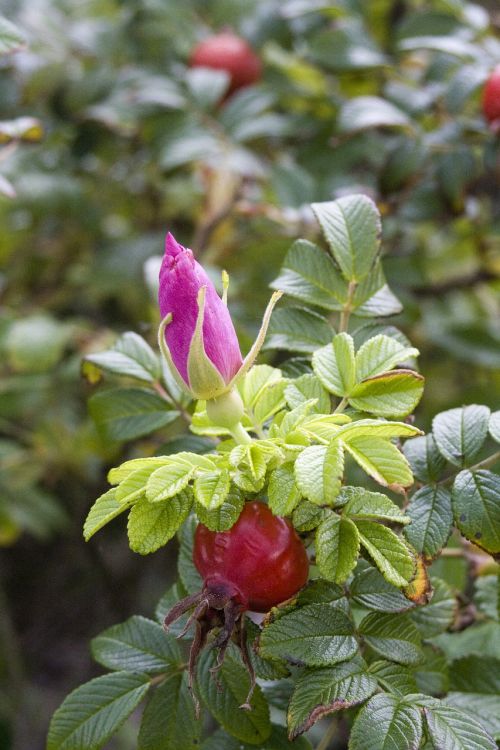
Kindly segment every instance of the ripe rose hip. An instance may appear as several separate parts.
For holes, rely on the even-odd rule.
[[[165,618],[165,629],[189,609],[195,607],[181,635],[195,622],[196,631],[190,654],[189,669],[191,686],[197,657],[211,630],[216,627],[221,629],[213,644],[219,651],[217,665],[221,667],[225,651],[233,634],[236,633],[243,658],[251,677],[250,692],[244,707],[248,707],[255,680],[247,649],[244,628],[244,611],[248,609],[259,612],[265,612],[296,594],[307,581],[309,564],[304,545],[288,520],[273,515],[268,506],[261,502],[247,502],[236,524],[229,531],[215,532],[199,523],[194,539],[193,562],[203,578],[204,585],[201,592],[187,597],[172,608]]]
[[[190,62],[190,67],[205,67],[227,71],[230,77],[229,94],[245,86],[253,84],[261,79],[262,66],[260,60],[245,40],[231,32],[225,31],[210,37],[200,42],[195,48],[191,55]]]
[[[491,74],[486,83],[483,93],[483,113],[488,122],[496,129],[500,129],[500,66],[498,66]]]

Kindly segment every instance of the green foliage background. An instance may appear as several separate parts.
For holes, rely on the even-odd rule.
[[[291,238],[317,239],[319,229],[307,204],[363,191],[375,199],[384,218],[384,266],[389,283],[405,310],[393,320],[420,350],[419,368],[426,376],[426,392],[416,414],[418,426],[428,430],[434,413],[474,401],[498,407],[500,360],[497,321],[500,260],[499,143],[480,115],[480,90],[489,72],[500,60],[497,10],[459,0],[343,2],[150,0],[66,2],[7,0],[1,11],[22,30],[27,45],[14,41],[0,60],[0,255],[2,286],[0,420],[0,528],[2,592],[0,677],[7,688],[0,704],[0,747],[42,747],[49,715],[68,689],[92,676],[85,642],[105,627],[138,611],[147,614],[174,574],[169,551],[144,560],[132,558],[119,528],[84,547],[80,527],[92,500],[105,489],[105,469],[129,457],[157,451],[180,431],[175,421],[140,441],[119,441],[94,426],[85,403],[95,388],[79,377],[81,357],[110,345],[118,332],[134,329],[154,344],[157,323],[154,256],[162,255],[165,230],[169,229],[219,275],[221,266],[231,273],[230,305],[244,350],[250,345]],[[228,24],[250,41],[265,62],[263,83],[219,106],[225,76],[188,72],[185,65],[195,40]],[[445,578],[458,585],[464,570],[447,560]],[[135,747],[125,728],[114,748]],[[268,351],[268,362],[279,364],[281,356]]]

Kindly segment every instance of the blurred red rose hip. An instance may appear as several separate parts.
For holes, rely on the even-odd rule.
[[[261,78],[262,68],[260,60],[245,40],[231,32],[227,31],[212,36],[200,42],[193,51],[190,60],[190,67],[206,67],[214,69],[227,71],[230,76],[229,94],[241,88],[257,82]]]
[[[489,123],[495,126],[496,124],[496,129],[500,128],[500,66],[497,66],[488,79],[483,92],[483,112],[485,117]]]

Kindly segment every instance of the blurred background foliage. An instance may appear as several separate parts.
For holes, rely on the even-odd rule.
[[[481,90],[490,72],[500,61],[500,13],[494,0],[480,4],[454,0],[186,0],[4,0],[0,25],[0,284],[2,290],[0,416],[0,546],[0,679],[6,686],[0,698],[0,749],[41,748],[50,713],[68,690],[93,675],[87,652],[87,638],[134,611],[147,614],[172,577],[168,550],[143,560],[131,555],[120,527],[85,547],[80,526],[92,501],[103,488],[106,468],[126,456],[151,453],[182,429],[175,423],[138,443],[111,442],[98,431],[88,415],[86,400],[94,390],[92,367],[80,378],[81,357],[109,346],[120,332],[134,329],[154,345],[158,320],[155,298],[156,274],[167,228],[219,277],[221,267],[231,273],[230,304],[244,352],[255,335],[274,279],[292,238],[316,238],[320,231],[307,204],[359,191],[373,197],[383,214],[385,266],[389,284],[405,307],[393,320],[421,351],[420,366],[428,385],[417,415],[418,425],[428,429],[435,412],[474,401],[497,407],[500,381],[499,281],[500,271],[500,142],[481,115]],[[229,77],[222,72],[188,68],[189,55],[197,42],[227,26],[249,41],[263,62],[263,80],[224,99]],[[126,728],[111,747],[132,748],[135,741]],[[268,351],[269,362],[281,361]]]

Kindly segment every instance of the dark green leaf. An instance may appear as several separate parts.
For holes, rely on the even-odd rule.
[[[432,433],[425,436],[421,436],[405,442],[403,449],[404,453],[410,464],[413,472],[416,478],[423,482],[435,482],[440,478],[446,465],[446,460],[438,449]]]
[[[451,532],[453,518],[451,506],[451,495],[447,489],[434,485],[422,487],[412,497],[406,512],[411,520],[411,524],[405,528],[404,533],[407,539],[416,551],[423,553],[426,558],[434,558],[446,544]]]
[[[134,616],[123,623],[109,628],[91,641],[92,656],[99,663],[111,670],[125,670],[131,672],[157,673],[166,672],[179,667],[182,661],[180,650],[175,640],[166,634],[162,627],[156,623],[141,616]]]
[[[422,721],[420,711],[402,698],[387,694],[380,694],[371,698],[369,702],[362,708],[353,725],[349,745],[349,750],[387,750],[391,748],[399,750],[418,750],[422,737]]]
[[[423,606],[417,607],[410,615],[413,622],[416,626],[423,638],[428,638],[437,635],[450,627],[454,620],[457,612],[457,603],[451,589],[445,581],[435,577],[431,577],[431,583],[433,587],[433,592],[432,597],[429,603]]]
[[[349,587],[351,595],[356,603],[371,610],[383,612],[401,612],[413,608],[413,603],[404,596],[400,590],[386,581],[379,571],[364,561],[360,560],[354,574],[353,579]]]
[[[134,388],[116,388],[95,393],[89,400],[89,410],[98,428],[108,440],[124,441],[129,440],[148,434],[168,425],[179,416],[179,412],[169,409],[168,405],[161,397],[146,389]]]
[[[117,730],[145,696],[149,688],[149,680],[146,675],[123,672],[115,672],[94,679],[73,691],[56,711],[50,725],[47,743],[47,750],[99,750]]]
[[[164,683],[157,687],[147,705],[142,718],[138,740],[138,750],[194,750],[199,747],[201,725],[195,716],[194,704],[187,683],[187,672],[174,674]]]
[[[421,649],[421,638],[418,631],[407,614],[377,613],[371,613],[364,618],[359,626],[359,631],[366,643],[375,651],[383,657],[401,664],[416,664],[422,660],[423,655]]]
[[[437,415],[433,421],[433,434],[438,447],[443,456],[454,465],[460,467],[466,466],[479,452],[487,435],[490,415],[489,407],[478,405],[470,405],[464,407],[448,410]]]
[[[385,690],[398,696],[402,696],[413,693],[416,693],[418,689],[414,674],[409,667],[388,661],[380,660],[371,663],[368,669],[369,673],[374,675],[378,682]]]
[[[473,543],[493,554],[500,553],[500,506],[498,499],[500,492],[500,476],[489,471],[483,470],[472,472],[466,470],[459,473],[455,480],[452,491],[452,504],[455,521],[462,534]]]
[[[334,331],[326,319],[317,313],[302,308],[292,307],[284,307],[274,311],[270,322],[265,344],[263,349],[281,349],[303,353],[310,354],[323,345],[331,341]]]

